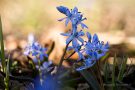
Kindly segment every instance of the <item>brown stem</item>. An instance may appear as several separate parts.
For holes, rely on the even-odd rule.
[[[72,53],[65,59],[63,60],[68,60],[74,53],[75,55],[75,51]]]
[[[64,57],[66,53],[68,46],[71,41],[66,45],[66,47],[60,60],[60,62],[58,66],[58,69],[57,70],[59,71],[61,67],[64,60]]]

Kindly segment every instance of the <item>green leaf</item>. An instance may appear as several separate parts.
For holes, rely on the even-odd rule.
[[[10,71],[9,62],[10,56],[9,54],[7,61],[7,65],[5,69],[6,73],[5,82],[5,90],[9,90],[9,71],[10,73],[9,69]]]
[[[113,62],[113,66],[112,77],[112,89],[115,90],[116,90],[116,82],[115,73],[116,61],[116,57],[117,59],[116,55],[117,54],[115,54]]]
[[[88,83],[93,89],[94,90],[100,90],[100,88],[99,84],[95,78],[94,79],[94,75],[93,77],[92,74],[86,70],[83,70],[79,71],[80,73],[85,79]]]
[[[1,54],[1,50],[0,53],[0,60],[2,58]]]
[[[1,50],[1,54],[2,64],[3,72],[5,72],[4,68],[5,70],[5,59],[4,46],[3,34],[2,29],[2,25],[1,16],[0,18],[0,42]]]
[[[118,81],[122,81],[124,76],[124,72],[126,68],[127,58],[128,57],[123,57],[123,61],[121,65],[121,66],[118,76]]]
[[[108,82],[108,79],[109,75],[108,74],[109,70],[107,69],[109,69],[107,61],[106,60],[104,67],[104,72],[105,82]]]

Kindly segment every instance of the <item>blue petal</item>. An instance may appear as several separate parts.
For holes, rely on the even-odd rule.
[[[47,69],[52,63],[51,61],[47,61],[49,62],[44,62],[43,65],[43,67]]]
[[[73,39],[72,44],[72,45],[74,48],[78,46],[78,43],[76,39]]]
[[[96,60],[92,60],[89,58],[85,60],[85,64],[87,67],[88,68],[93,66],[96,62]]]
[[[97,52],[93,52],[92,58],[93,60],[97,60],[98,58],[98,56]]]
[[[93,38],[92,43],[97,43],[99,40],[97,34],[94,34]]]
[[[109,46],[108,42],[104,45],[105,44],[100,44],[98,49],[99,49],[103,52],[107,52],[109,50]]]
[[[68,18],[71,18],[72,15],[69,10],[67,10],[66,15]]]
[[[74,7],[73,11],[72,9],[72,14],[77,14],[78,12],[78,8],[76,7]]]
[[[85,24],[81,23],[80,22],[82,29],[87,28],[88,28]]]
[[[41,53],[39,56],[40,60],[43,60],[44,58],[44,57]]]
[[[25,52],[24,50],[24,55],[28,56],[30,53],[29,49],[28,51],[27,49]]]
[[[69,11],[69,9],[68,8],[63,6],[59,6],[58,8],[57,6],[57,10],[62,13],[66,15],[67,11]]]
[[[81,30],[82,31],[78,32],[78,36],[84,36],[86,34]]]
[[[67,26],[70,20],[68,17],[65,22],[66,27]]]
[[[66,39],[66,44],[68,44],[73,40],[73,36],[71,36]]]
[[[80,67],[76,69],[76,71],[80,71],[86,69],[86,67],[84,66],[80,66]]]
[[[87,37],[90,42],[91,40],[91,34],[88,32],[86,32]]]
[[[46,57],[48,57],[48,55],[46,53],[42,54]]]
[[[38,52],[34,51],[32,52],[32,56],[35,56],[39,54]]]
[[[62,21],[68,17],[66,17],[64,18],[58,19],[58,21]]]
[[[68,33],[61,33],[61,35],[66,36],[70,36],[72,34]]]
[[[85,46],[87,50],[89,50],[93,49],[93,44],[89,42],[87,42]]]
[[[84,40],[80,37],[76,38],[82,43],[84,43]]]
[[[84,59],[84,57],[82,53],[78,52],[77,51],[79,58],[79,60]]]
[[[100,53],[102,54],[97,54],[97,59],[99,59],[106,54],[104,53]]]
[[[109,45],[108,41],[105,45],[105,48],[108,49],[109,49]]]

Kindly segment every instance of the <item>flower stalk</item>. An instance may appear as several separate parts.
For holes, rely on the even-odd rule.
[[[40,82],[41,86],[43,85],[43,81],[41,67],[40,69],[41,65],[41,61],[39,59],[38,62],[38,67],[39,65],[38,69]]]
[[[66,46],[62,56],[59,63],[57,71],[59,71],[61,67],[64,60],[64,58],[66,54],[67,49],[69,45],[69,43],[72,41],[70,41]]]

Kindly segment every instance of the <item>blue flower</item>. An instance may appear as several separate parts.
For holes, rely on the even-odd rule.
[[[37,70],[38,69],[40,68],[42,72],[42,76],[43,75],[50,71],[53,67],[50,65],[52,65],[52,61],[47,61],[43,62],[41,66],[37,65],[36,66]]]
[[[64,36],[68,36],[68,38],[66,40],[66,44],[67,44],[72,41],[77,40],[77,44],[79,40],[82,44],[84,41],[81,37],[82,36],[84,36],[85,35],[83,31],[81,30],[78,32],[73,33],[72,31],[71,31],[67,33],[62,33],[60,34]]]
[[[82,60],[83,64],[84,65],[82,65],[75,70],[79,71],[85,69],[86,69],[93,66],[97,61],[98,60],[103,56],[104,56],[109,49],[109,46],[108,41],[105,45],[103,42],[104,41],[99,41],[99,39],[97,35],[95,34],[94,33],[93,38],[90,33],[86,32],[88,33],[86,33],[88,40],[84,46],[83,52],[84,52],[86,56],[85,55],[85,59]]]
[[[69,50],[73,49],[77,54],[78,52],[79,60],[84,64],[76,69],[77,70],[81,70],[86,69],[94,65],[98,59],[99,60],[102,56],[104,56],[109,49],[109,46],[108,41],[105,45],[103,41],[99,41],[99,39],[97,35],[95,34],[94,33],[93,38],[89,32],[86,33],[86,35],[88,39],[88,41],[84,41],[81,37],[85,35],[83,31],[78,31],[77,26],[80,25],[81,25],[82,29],[87,28],[89,28],[82,22],[87,19],[82,16],[84,15],[79,12],[77,7],[73,7],[75,8],[70,10],[68,8],[63,6],[59,6],[58,8],[57,6],[57,10],[66,16],[65,18],[59,19],[59,21],[65,20],[65,26],[66,24],[66,27],[69,22],[69,20],[72,24],[72,30],[70,32],[66,33],[63,33],[60,35],[67,36],[69,37],[66,39],[66,44],[69,45],[70,42],[72,42],[72,46],[68,46],[68,49]]]
[[[56,8],[58,9],[57,10],[62,13],[66,15],[67,16],[68,16],[70,11],[67,7],[61,6],[60,6]]]
[[[76,26],[80,24],[83,29],[85,28],[89,28],[83,23],[81,22],[87,19],[82,17],[84,16],[79,12],[78,13],[78,8],[76,7],[75,6],[73,10],[69,10],[68,8],[63,6],[59,6],[58,8],[57,6],[57,10],[62,13],[66,15],[67,16],[61,19],[58,20],[61,21],[65,19],[66,19],[65,22],[66,27],[70,20],[72,23],[72,27],[78,27]]]
[[[48,55],[46,53],[47,49],[43,47],[37,42],[31,42],[33,43],[29,43],[26,47],[24,51],[24,55],[29,56],[27,55],[32,55],[34,57],[33,60],[34,62],[38,62],[38,60],[42,60],[45,58],[43,57],[48,57]]]
[[[89,38],[91,38],[89,33],[87,33],[88,41],[87,43],[86,41],[85,49],[85,53],[89,56],[96,60],[97,60],[103,56],[104,56],[107,51],[109,50],[109,46],[108,41],[105,45],[103,41],[99,41],[98,37],[95,33],[92,39]]]

